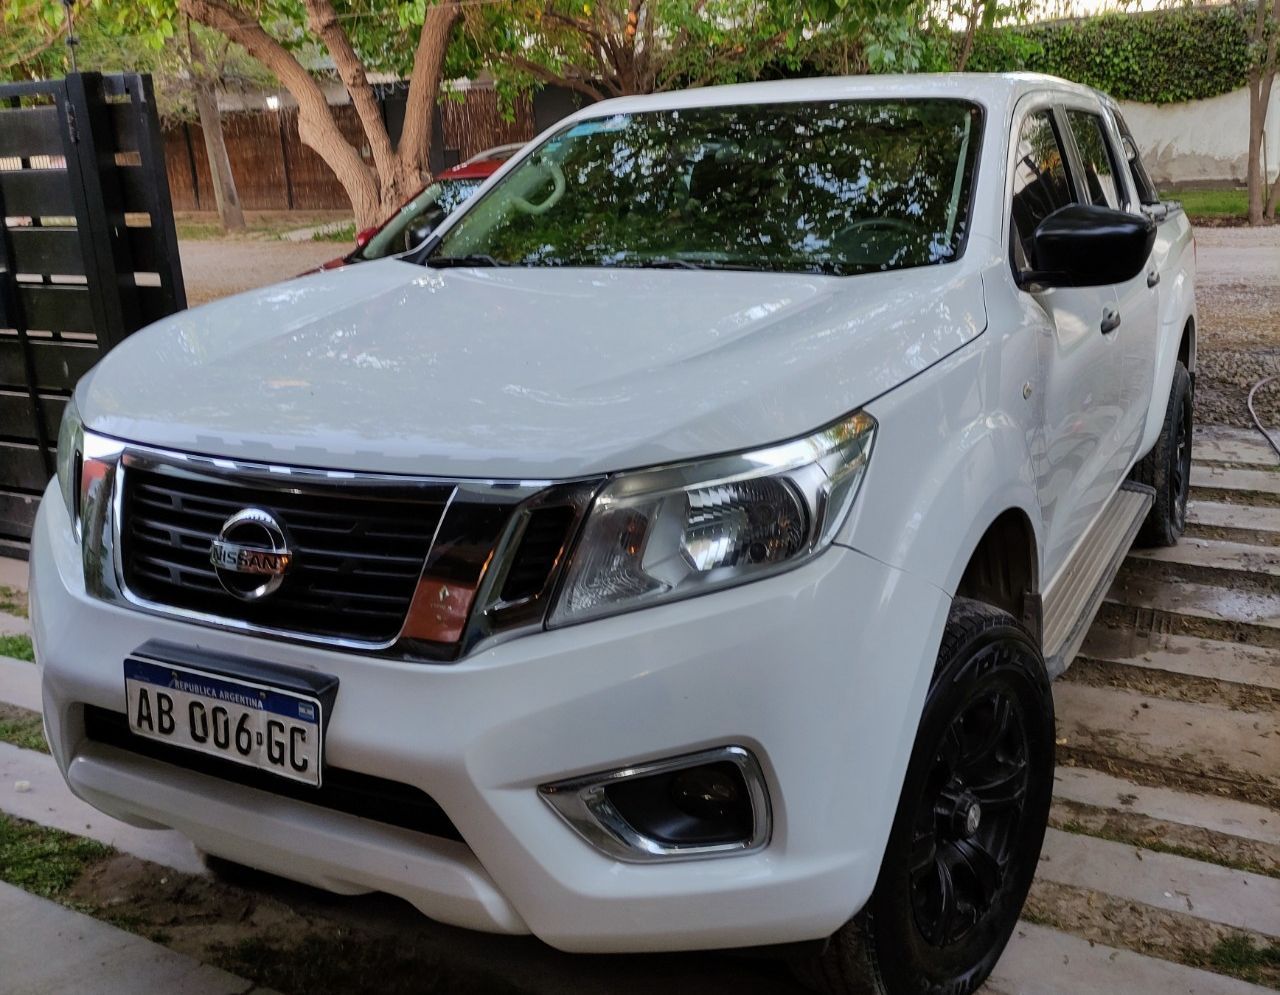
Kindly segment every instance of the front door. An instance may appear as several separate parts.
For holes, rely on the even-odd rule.
[[[1114,471],[1124,475],[1138,453],[1152,399],[1157,350],[1160,263],[1169,250],[1167,236],[1163,246],[1158,244],[1143,268],[1134,278],[1116,286],[1119,325],[1112,334],[1118,347],[1118,399],[1119,409]],[[1140,209],[1126,179],[1118,149],[1118,139],[1096,106],[1071,102],[1063,108],[1076,151],[1076,165],[1082,191],[1088,201],[1097,206],[1139,213]]]
[[[1114,327],[1119,302],[1112,286],[1039,288],[1032,284],[1023,292],[1043,314],[1040,360],[1039,403],[1044,435],[1035,474],[1045,527],[1044,577],[1053,578],[1119,483],[1122,472],[1117,456],[1120,418],[1119,373],[1121,358]],[[1081,199],[1068,165],[1061,118],[1047,100],[1032,98],[1015,117],[1010,168],[1010,246],[1012,265],[1019,271],[1030,269],[1030,252],[1034,230],[1051,212]]]

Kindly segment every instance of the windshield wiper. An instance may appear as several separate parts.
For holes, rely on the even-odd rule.
[[[468,254],[457,256],[430,256],[424,260],[425,265],[432,268],[476,267],[496,267],[510,265],[486,254]]]
[[[638,259],[635,264],[636,268],[679,269],[699,270],[707,268],[705,265],[685,259],[670,257],[661,257],[648,259]]]

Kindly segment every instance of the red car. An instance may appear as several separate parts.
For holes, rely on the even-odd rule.
[[[382,258],[407,251],[421,244],[439,224],[507,160],[523,147],[522,142],[491,148],[441,173],[392,216],[380,225],[362,230],[356,235],[356,247],[349,254],[330,260],[309,273]]]

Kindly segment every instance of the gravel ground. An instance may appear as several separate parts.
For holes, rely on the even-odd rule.
[[[188,302],[193,306],[233,294],[289,279],[306,270],[346,252],[350,248],[343,243],[269,241],[257,242],[224,240],[180,240],[179,247]]]
[[[1199,315],[1198,368],[1196,391],[1197,420],[1202,423],[1223,423],[1249,427],[1252,423],[1245,403],[1249,389],[1261,378],[1280,373],[1280,225],[1261,228],[1197,228],[1197,298]],[[1280,428],[1280,381],[1260,389],[1254,403],[1267,428]]]

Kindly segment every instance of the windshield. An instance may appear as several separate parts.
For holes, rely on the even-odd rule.
[[[981,121],[979,108],[961,100],[921,99],[711,107],[627,114],[579,122],[558,133],[510,172],[446,232],[427,264],[444,265],[450,260],[488,265],[604,267],[649,266],[853,274],[948,262],[962,252]]]
[[[361,260],[372,260],[404,252],[417,247],[425,240],[426,234],[416,238],[419,226],[430,222],[429,227],[433,229],[450,213],[467,199],[483,182],[479,179],[440,180],[429,185],[386,222],[362,249],[353,254]]]

